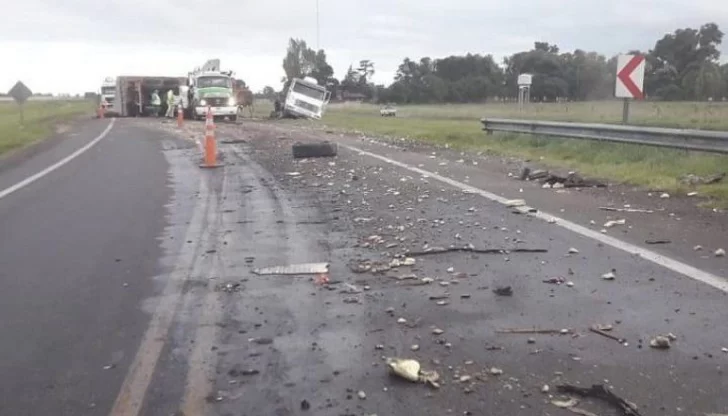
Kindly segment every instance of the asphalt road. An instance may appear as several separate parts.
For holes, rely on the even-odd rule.
[[[182,129],[160,120],[120,120],[90,149],[42,178],[0,199],[0,331],[0,414],[23,415],[442,415],[446,414],[563,415],[574,414],[551,404],[558,384],[604,384],[619,396],[638,405],[642,415],[699,415],[728,412],[726,367],[726,259],[710,256],[727,224],[725,215],[689,211],[678,200],[662,201],[669,209],[649,218],[629,218],[629,226],[595,237],[566,223],[590,227],[591,207],[630,196],[585,192],[559,196],[506,178],[507,162],[448,151],[339,136],[285,122],[251,122],[217,127],[222,168],[199,169],[201,124],[191,122]],[[97,120],[76,125],[53,145],[0,168],[0,191],[58,161],[95,139],[109,122]],[[439,389],[389,376],[386,357],[412,357],[441,376]],[[335,138],[341,145],[337,158],[294,161],[289,153],[292,142]],[[454,252],[416,256],[413,266],[383,267],[412,250],[465,245],[511,250],[493,254]],[[257,275],[255,268],[313,262],[330,262],[328,275]],[[553,224],[533,215],[518,214],[495,199],[521,195],[532,205],[562,217]],[[610,403],[588,397],[576,406],[599,415],[620,414]],[[668,350],[650,349],[649,340],[658,335],[675,335]],[[657,233],[676,242],[666,247],[645,246],[643,238]],[[502,329],[553,329],[551,334],[507,334]],[[589,331],[593,325],[612,325],[612,339]],[[492,289],[511,285],[513,296],[498,296]],[[682,209],[679,223],[668,215],[671,205]],[[707,251],[698,254],[687,246],[701,240]],[[543,249],[537,253],[514,253],[513,248]],[[358,270],[367,263],[387,270]],[[615,280],[603,280],[601,275],[614,271]],[[544,283],[550,278],[563,278],[563,284]]]

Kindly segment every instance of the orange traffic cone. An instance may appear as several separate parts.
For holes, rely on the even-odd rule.
[[[199,167],[206,168],[215,168],[223,166],[217,162],[217,151],[215,135],[215,125],[211,109],[208,105],[205,126],[204,163]]]
[[[184,115],[182,104],[178,105],[177,116],[177,124],[180,129],[183,125]]]

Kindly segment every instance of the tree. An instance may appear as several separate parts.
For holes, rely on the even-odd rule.
[[[267,99],[271,100],[275,100],[277,94],[273,87],[269,86],[265,86],[262,91],[262,95]]]
[[[333,77],[333,69],[327,62],[324,50],[315,51],[307,46],[304,40],[290,38],[289,44],[285,58],[283,60],[283,68],[285,72],[284,82],[288,85],[293,78],[302,78],[308,76],[315,78],[320,85],[325,85],[329,79]]]
[[[360,82],[366,83],[370,82],[375,72],[374,65],[373,61],[367,60],[361,60],[359,64],[358,71],[360,75]]]

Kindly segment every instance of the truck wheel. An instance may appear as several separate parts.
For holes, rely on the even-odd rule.
[[[337,155],[337,144],[326,141],[313,143],[302,143],[298,142],[292,145],[292,154],[294,159],[302,158],[321,157],[333,157]]]
[[[238,119],[238,115],[232,115],[234,116],[230,116],[230,121],[233,123],[237,123]]]

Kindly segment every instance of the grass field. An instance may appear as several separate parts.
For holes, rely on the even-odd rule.
[[[694,188],[681,184],[679,177],[686,174],[705,176],[728,171],[728,156],[635,145],[604,143],[585,140],[561,139],[506,134],[484,135],[480,118],[488,117],[614,123],[621,121],[622,102],[617,101],[612,102],[540,104],[532,104],[522,113],[515,104],[480,104],[400,106],[396,118],[379,117],[378,106],[363,104],[334,104],[330,106],[322,122],[329,127],[346,131],[357,131],[394,138],[405,137],[440,144],[447,143],[457,148],[490,152],[539,160],[548,166],[576,169],[583,174],[643,186],[650,189],[683,192],[696,190],[702,195],[714,198],[710,205],[728,206],[728,181]],[[716,129],[728,129],[728,103],[662,103],[638,102],[632,104],[631,121],[635,124],[687,128]]]
[[[49,137],[52,133],[54,126],[58,124],[83,114],[93,115],[93,103],[86,101],[30,101],[25,104],[24,111],[24,117],[25,123],[21,127],[18,106],[13,102],[0,102],[0,155],[18,149]]]

